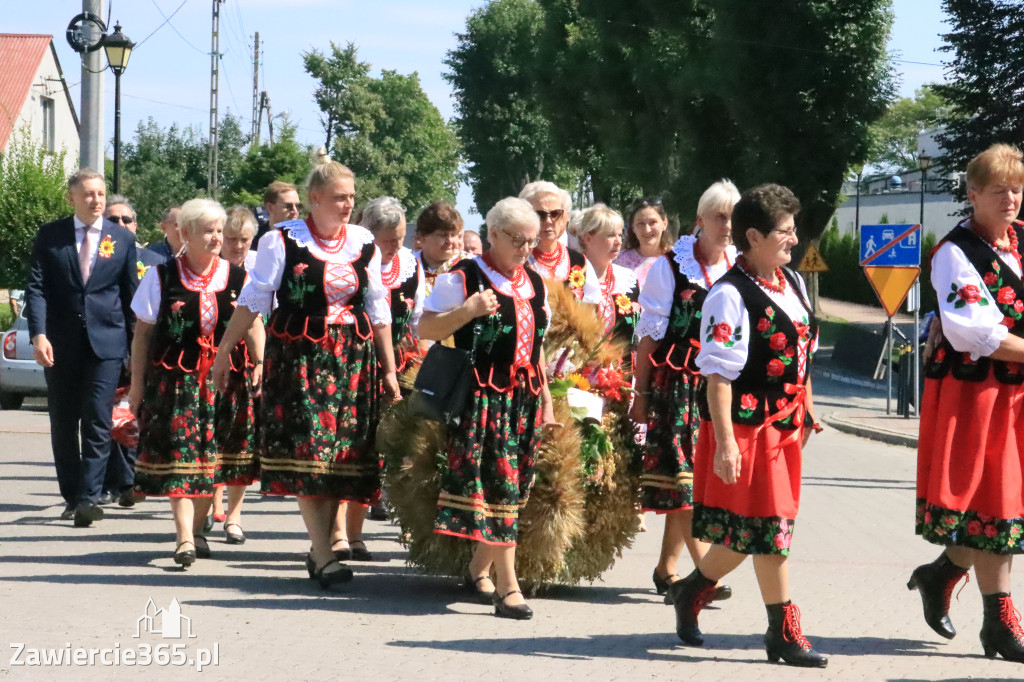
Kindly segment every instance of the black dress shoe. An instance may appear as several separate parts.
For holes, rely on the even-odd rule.
[[[214,526],[214,519],[212,514],[209,514],[204,521],[203,528],[203,532],[206,533],[210,532]]]
[[[212,557],[211,550],[207,538],[202,535],[194,535],[194,545],[196,557],[202,559],[208,559]]]
[[[732,588],[728,585],[719,585],[716,589],[713,601],[724,601],[730,599],[732,596]]]
[[[331,560],[321,567],[316,569],[315,576],[323,590],[329,589],[332,585],[346,583],[352,580],[353,574],[352,570],[343,564],[336,560]]]
[[[352,561],[360,561],[369,562],[374,560],[372,555],[368,550],[364,542],[360,540],[350,542]]]
[[[118,495],[117,502],[120,507],[127,508],[133,507],[136,503],[135,492],[130,488],[124,490]]]
[[[184,569],[186,569],[194,563],[197,555],[195,549],[195,544],[189,541],[183,541],[177,545],[175,552],[173,556],[173,561]],[[191,546],[191,548],[186,550],[181,549],[185,546]]]
[[[240,545],[245,543],[246,539],[241,526],[236,523],[225,523],[224,530],[227,544],[236,545]],[[237,532],[231,531],[231,527],[237,529]]]
[[[107,506],[111,505],[115,503],[116,499],[113,493],[109,491],[103,491],[99,497],[96,501],[96,504],[103,506]]]
[[[520,620],[528,620],[532,618],[533,612],[531,608],[526,604],[511,606],[505,604],[505,599],[514,594],[522,594],[521,590],[513,590],[501,597],[495,599],[495,616],[505,618]]]
[[[466,590],[474,594],[477,600],[482,604],[489,604],[494,603],[496,594],[495,590],[484,590],[480,588],[480,583],[485,580],[490,580],[490,575],[486,574],[474,579],[468,572],[464,577],[463,583]]]
[[[74,527],[89,527],[95,521],[103,519],[104,515],[103,509],[98,505],[94,503],[81,503],[75,508],[74,517]]]
[[[63,511],[61,512],[60,517],[61,520],[72,520],[75,515],[76,505],[72,503],[67,503]]]

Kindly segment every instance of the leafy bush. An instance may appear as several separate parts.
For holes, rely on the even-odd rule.
[[[39,227],[72,212],[66,200],[65,150],[55,155],[32,143],[28,129],[22,128],[13,134],[5,154],[0,157],[0,288],[12,288],[23,289],[27,278],[33,242]]]

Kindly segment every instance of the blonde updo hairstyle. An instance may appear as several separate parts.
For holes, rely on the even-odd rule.
[[[576,235],[582,244],[586,235],[605,236],[616,234],[621,235],[624,227],[624,221],[621,214],[602,203],[598,203],[584,210]]]
[[[311,155],[314,165],[313,169],[308,175],[305,183],[307,194],[320,190],[338,179],[355,179],[354,173],[346,166],[331,159],[324,147],[318,147]]]
[[[192,236],[195,230],[212,222],[217,222],[222,226],[226,223],[227,217],[225,210],[217,201],[205,198],[188,200],[182,205],[177,217],[177,223],[182,236],[186,240]]]

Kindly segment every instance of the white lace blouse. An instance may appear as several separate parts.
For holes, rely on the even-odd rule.
[[[280,223],[281,229],[270,232],[259,242],[255,265],[249,270],[249,280],[239,297],[238,304],[258,314],[270,314],[276,290],[280,287],[285,265],[286,253],[284,239],[292,239],[300,246],[307,248],[314,257],[325,262],[327,270],[341,270],[360,257],[363,246],[373,242],[373,235],[363,227],[352,224],[346,225],[345,244],[338,253],[326,253],[316,244],[304,219]],[[387,290],[381,282],[381,259],[379,249],[375,246],[373,255],[366,268],[367,288],[364,306],[372,325],[390,324],[391,317]],[[328,302],[327,324],[349,324],[355,319],[345,305],[357,291],[346,277],[335,278],[327,277],[325,285]]]
[[[655,340],[663,339],[667,330],[675,291],[674,268],[699,287],[707,289],[701,267],[692,254],[697,238],[686,234],[678,239],[669,255],[671,259],[659,257],[650,270],[642,287],[639,300],[641,312],[636,331],[636,338],[650,337]],[[724,262],[707,268],[709,278],[714,284],[735,262],[737,253],[734,246],[730,245],[726,248]]]
[[[444,313],[456,309],[464,303],[469,295],[477,292],[465,292],[465,277],[460,273],[445,273],[439,276],[431,292],[424,302],[423,310],[437,313]],[[517,296],[524,299],[531,299],[536,293],[526,277],[518,290],[514,288],[513,283],[503,275],[489,267],[482,257],[476,255],[473,259],[481,269],[486,277],[498,291],[507,296]],[[547,301],[547,293],[545,287],[540,293],[544,298],[544,309],[550,321],[551,314]]]
[[[1008,328],[1002,324],[1003,317],[982,278],[959,247],[946,241],[936,251],[931,260],[931,283],[937,294],[939,310],[943,334],[957,352],[969,353],[972,361],[993,354],[1008,333]],[[1010,252],[996,251],[1002,264],[1021,277],[1021,269],[1015,257]],[[958,292],[971,292],[970,287],[975,287],[979,298],[977,302],[967,302]]]
[[[718,374],[730,381],[736,380],[747,361],[750,335],[758,332],[751,325],[750,316],[739,291],[731,284],[722,283],[711,290],[702,307],[700,339],[701,346],[695,362],[704,376]],[[784,293],[778,293],[761,288],[778,307],[776,314],[784,313],[791,321],[809,325],[808,312],[801,302],[800,296],[807,300],[806,287],[801,276],[796,274],[800,295],[794,292],[788,281]],[[802,378],[806,369],[808,354],[818,349],[816,336],[809,345],[800,344],[796,350]],[[728,324],[733,333],[727,341],[708,340],[711,327],[721,323]]]
[[[425,280],[420,262],[416,255],[409,248],[401,247],[398,253],[399,261],[399,271],[395,284],[396,289],[400,287],[411,277],[417,277],[417,281],[412,312],[409,322],[409,328],[416,333],[418,323],[422,315],[426,289]],[[393,261],[384,265],[381,274],[382,280],[390,276]],[[388,301],[390,305],[391,290],[388,290]]]

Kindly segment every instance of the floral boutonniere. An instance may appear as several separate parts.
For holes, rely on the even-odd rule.
[[[109,234],[100,242],[98,253],[99,257],[106,258],[110,258],[114,253],[115,249],[115,245]]]
[[[140,259],[137,263],[137,276],[140,281],[145,275],[149,268],[149,266],[146,266]]]
[[[573,266],[570,270],[567,280],[570,288],[573,292],[577,300],[581,300],[583,295],[583,288],[586,282],[586,277],[584,269],[580,266]]]

